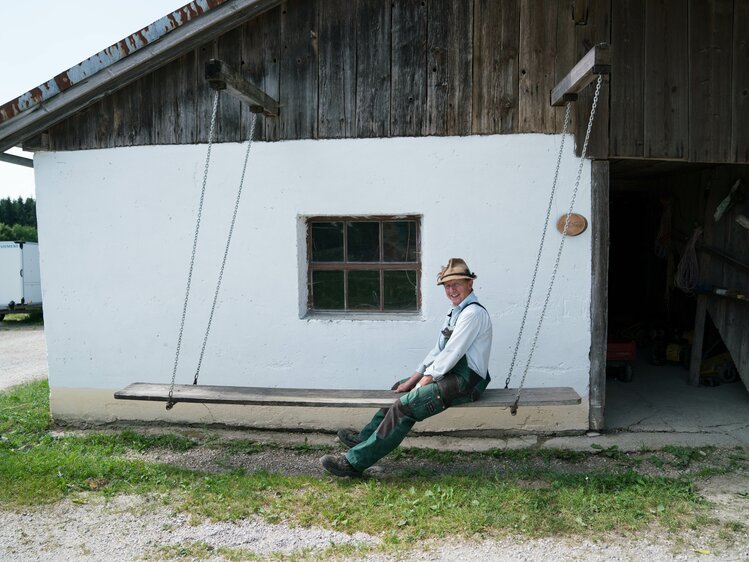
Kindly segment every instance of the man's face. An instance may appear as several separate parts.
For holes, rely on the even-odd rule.
[[[450,300],[454,307],[456,306],[461,302],[472,292],[473,280],[469,279],[460,279],[458,280],[448,281],[443,284],[447,298]]]

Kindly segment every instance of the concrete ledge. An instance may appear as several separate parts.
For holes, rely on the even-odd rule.
[[[555,437],[544,441],[540,446],[544,448],[555,448],[585,452],[596,452],[595,446],[605,449],[616,446],[620,450],[624,452],[636,452],[644,450],[656,450],[668,446],[701,447],[711,446],[720,447],[741,447],[749,449],[749,434],[744,439],[723,433],[697,432],[618,432],[609,434]]]

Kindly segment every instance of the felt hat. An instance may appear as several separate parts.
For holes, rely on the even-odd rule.
[[[442,285],[446,282],[461,279],[476,279],[477,277],[475,273],[471,272],[464,260],[460,258],[451,258],[448,262],[447,266],[442,267],[438,275],[438,285]]]

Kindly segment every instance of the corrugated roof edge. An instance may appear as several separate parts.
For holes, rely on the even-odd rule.
[[[232,0],[193,0],[193,1],[121,40],[37,87],[0,106],[0,123],[6,122],[94,75],[146,46],[159,40],[172,31],[201,16],[205,13]]]

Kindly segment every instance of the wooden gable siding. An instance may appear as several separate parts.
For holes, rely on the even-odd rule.
[[[617,0],[611,3],[612,82],[610,108],[610,157],[625,157],[682,160],[696,162],[749,163],[749,49],[746,28],[749,23],[749,0]]]
[[[574,63],[577,48],[569,36],[576,32],[569,1],[563,0],[291,0],[125,87],[49,130],[52,151],[133,145],[207,142],[212,94],[202,76],[205,59],[217,56],[235,65],[245,76],[282,103],[280,118],[260,118],[256,137],[269,141],[290,139],[485,134],[525,131],[549,133],[560,130],[562,110],[548,106],[549,91]],[[216,139],[220,142],[245,141],[248,133],[248,109],[226,95],[220,98]]]
[[[279,118],[259,118],[256,138],[265,140],[483,134],[527,132],[551,133],[561,131],[564,109],[549,107],[549,91],[595,43],[607,42],[612,44],[612,75],[604,80],[588,154],[595,158],[649,158],[722,163],[749,162],[749,47],[745,30],[749,24],[749,0],[581,0],[290,0],[153,72],[50,129],[50,149],[59,150],[152,144],[207,142],[212,94],[202,76],[204,62],[215,55],[238,67],[245,76],[282,103]],[[248,108],[224,94],[220,102],[216,139],[220,142],[244,141],[248,134]],[[579,153],[584,137],[594,89],[590,86],[573,106],[570,131],[575,133]]]

